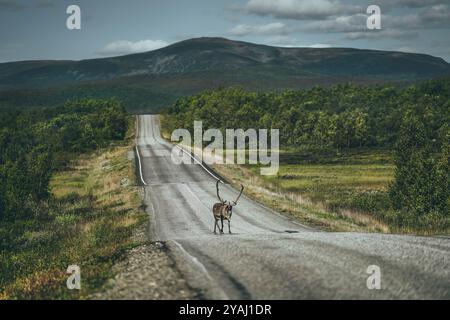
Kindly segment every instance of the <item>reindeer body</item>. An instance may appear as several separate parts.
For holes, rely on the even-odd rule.
[[[213,207],[213,213],[215,221],[214,232],[215,234],[216,232],[216,226],[217,226],[220,219],[221,223],[221,229],[219,226],[219,230],[223,233],[223,221],[226,220],[228,221],[229,233],[231,233],[230,226],[230,222],[232,214],[232,209],[231,205],[224,203],[215,203]]]
[[[214,228],[214,233],[216,233],[216,227],[218,226],[218,222],[221,221],[221,227],[219,227],[219,231],[223,234],[223,222],[224,220],[228,221],[228,225],[229,233],[231,233],[230,222],[231,222],[232,210],[234,206],[235,206],[243,191],[244,188],[241,184],[241,189],[240,193],[235,201],[231,202],[222,199],[219,194],[219,189],[218,185],[220,181],[218,180],[216,184],[217,194],[218,197],[221,202],[214,204],[213,209],[213,213],[215,221]]]

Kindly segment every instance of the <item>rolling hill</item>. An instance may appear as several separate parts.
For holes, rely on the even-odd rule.
[[[0,106],[34,106],[60,103],[68,98],[85,97],[107,97],[116,96],[126,102],[130,109],[137,111],[157,111],[178,97],[221,86],[239,85],[252,90],[273,90],[290,88],[294,89],[308,87],[315,85],[328,85],[345,82],[362,83],[373,83],[388,82],[401,83],[433,78],[450,74],[450,64],[439,58],[423,54],[341,48],[281,48],[229,40],[221,38],[197,38],[179,42],[158,50],[142,53],[116,57],[75,61],[28,61],[5,63],[0,63]]]

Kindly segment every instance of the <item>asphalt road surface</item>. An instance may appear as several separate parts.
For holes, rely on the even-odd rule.
[[[231,224],[233,234],[228,234],[226,225],[223,234],[213,234],[214,221],[211,207],[217,200],[215,187],[216,179],[213,172],[209,172],[198,163],[177,165],[171,160],[172,145],[160,137],[158,116],[143,115],[138,117],[138,136],[139,178],[145,186],[145,200],[151,219],[149,230],[152,240],[165,241],[171,249],[179,267],[191,286],[203,291],[206,298],[225,299],[450,299],[450,239],[446,237],[425,237],[398,235],[323,232],[304,226],[245,197],[245,192],[234,209]],[[369,276],[367,268],[374,265],[380,269],[381,289],[369,289],[367,283]],[[228,185],[221,184],[221,196],[226,199],[234,200],[238,192]],[[182,157],[191,157],[186,152]]]

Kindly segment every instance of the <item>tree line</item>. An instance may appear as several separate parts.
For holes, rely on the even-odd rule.
[[[414,114],[424,115],[426,123],[426,134],[430,137],[437,136],[450,117],[450,80],[435,80],[401,89],[390,86],[375,86],[339,85],[329,88],[316,87],[306,90],[275,92],[249,92],[239,88],[223,88],[179,99],[165,111],[170,120],[166,124],[169,130],[177,128],[186,128],[192,130],[194,120],[202,120],[204,128],[240,128],[244,129],[253,128],[280,129],[280,145],[285,146],[292,146],[308,148],[332,148],[343,149],[367,146],[389,147],[395,144],[405,112],[410,109]],[[438,147],[439,141],[432,141],[434,147]]]
[[[124,138],[127,130],[128,120],[128,115],[123,105],[118,100],[101,100],[86,99],[65,102],[64,106],[16,111],[11,109],[1,109],[0,135],[0,219],[14,219],[27,218],[32,212],[31,208],[50,198],[49,184],[52,173],[61,165],[61,160],[68,158],[68,154],[88,151],[108,145],[112,140],[120,140]]]
[[[398,139],[394,149],[394,161],[395,165],[394,180],[389,189],[389,194],[392,206],[399,214],[393,216],[396,223],[402,225],[418,225],[428,227],[439,224],[445,224],[449,229],[450,207],[450,128],[448,123],[442,127],[436,140],[440,141],[440,149],[434,150],[433,145],[426,133],[426,123],[424,119],[426,115],[419,116],[408,111],[403,118]]]

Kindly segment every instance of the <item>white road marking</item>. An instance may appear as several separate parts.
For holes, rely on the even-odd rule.
[[[137,116],[136,119],[136,147],[136,151],[138,158],[139,167],[140,177],[141,180],[144,185],[147,186],[147,184],[145,181],[143,177],[142,164],[138,147],[139,143],[139,116]]]
[[[145,181],[143,177],[142,166],[141,160],[138,147],[136,144],[136,150],[138,158],[139,166],[140,176],[142,183],[146,186],[148,185]]]

